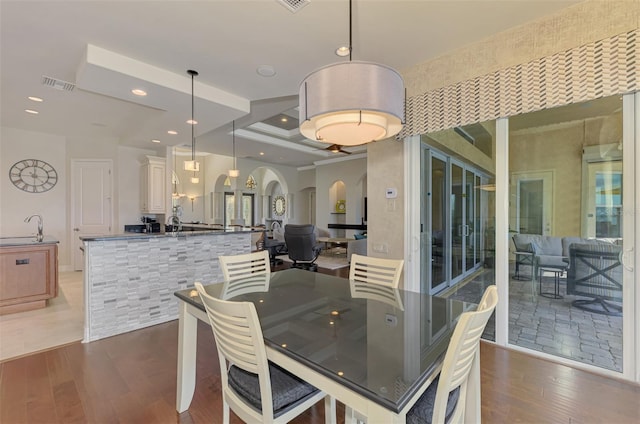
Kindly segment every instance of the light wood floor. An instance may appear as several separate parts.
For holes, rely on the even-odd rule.
[[[84,311],[83,306],[83,272],[59,272],[59,292],[57,297],[50,300],[45,308],[0,316],[0,361],[24,355],[81,340],[83,336]]]

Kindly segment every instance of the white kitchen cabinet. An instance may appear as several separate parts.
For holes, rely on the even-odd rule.
[[[165,179],[166,165],[165,158],[152,156],[147,156],[141,166],[141,211],[144,213],[165,213],[165,200],[166,196],[165,183]]]

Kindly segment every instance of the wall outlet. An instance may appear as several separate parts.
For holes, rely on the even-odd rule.
[[[397,326],[397,317],[394,315],[390,314],[386,314],[385,317],[385,322],[388,326],[393,327]]]
[[[374,243],[372,247],[374,252],[383,253],[388,253],[388,247],[386,243]]]
[[[387,211],[392,212],[396,210],[396,200],[394,199],[387,199],[386,204],[386,209]]]

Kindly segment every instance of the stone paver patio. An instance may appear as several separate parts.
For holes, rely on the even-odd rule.
[[[511,279],[509,283],[509,343],[534,350],[539,351],[620,372],[622,371],[622,317],[611,316],[589,312],[572,306],[571,302],[582,297],[567,296],[565,278],[560,279],[560,294],[565,296],[561,299],[549,299],[538,294],[539,288],[538,281],[533,282],[535,290],[532,294],[532,282]],[[484,290],[487,286],[494,283],[494,273],[492,269],[483,269],[467,282],[460,283],[457,289],[446,291],[445,296],[472,302],[479,301]],[[493,316],[482,337],[490,340],[495,340],[495,326]],[[543,276],[543,291],[553,291],[553,277]]]

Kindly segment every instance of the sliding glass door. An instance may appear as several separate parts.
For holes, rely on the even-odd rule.
[[[625,191],[625,182],[633,183],[633,157],[628,165],[623,140],[623,120],[634,120],[634,116],[623,116],[622,100],[620,95],[509,118],[509,139],[510,223],[520,244],[511,246],[517,251],[528,250],[534,257],[529,281],[511,279],[509,286],[509,342],[514,345],[619,373],[623,371],[625,345],[632,342],[626,339],[625,323],[632,322],[624,316],[634,312],[623,307],[635,291],[634,282],[625,286],[625,280],[634,281],[632,267],[624,267],[625,248],[634,235],[625,228],[624,210],[633,211],[634,191]]]
[[[429,284],[423,284],[422,290],[431,294],[436,294],[463,281],[482,267],[487,250],[483,248],[483,235],[486,219],[488,197],[482,195],[483,180],[486,184],[487,178],[468,163],[453,158],[429,146],[424,143],[422,156],[424,196],[422,200],[422,211],[423,233],[429,235],[422,240],[422,281]]]

